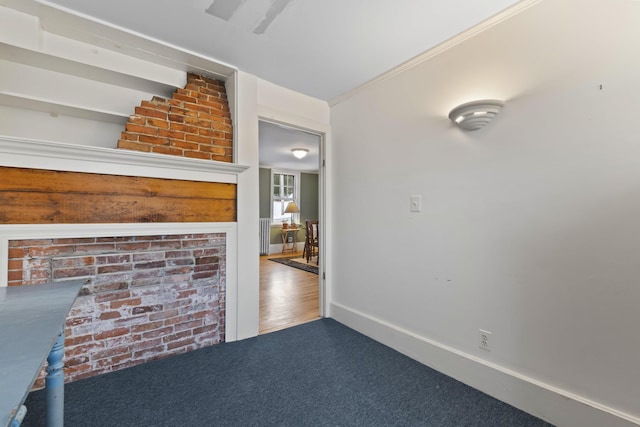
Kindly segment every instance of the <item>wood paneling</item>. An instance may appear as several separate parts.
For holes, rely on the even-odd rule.
[[[16,168],[0,167],[0,223],[7,224],[101,223],[195,222],[236,222],[236,185],[232,184],[109,175]]]

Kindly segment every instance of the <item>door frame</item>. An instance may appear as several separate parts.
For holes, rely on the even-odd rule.
[[[299,123],[291,123],[291,121],[284,121],[261,115],[258,115],[258,123],[263,122],[285,127],[298,131],[312,134],[319,137],[318,194],[318,220],[322,225],[319,229],[319,269],[318,274],[319,306],[319,315],[324,318],[328,316],[326,277],[326,230],[326,191],[326,158],[325,160],[327,131],[322,129],[315,129]]]

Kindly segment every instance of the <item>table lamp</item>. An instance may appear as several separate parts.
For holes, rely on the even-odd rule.
[[[284,212],[285,213],[290,213],[291,215],[290,223],[293,224],[293,215],[294,213],[298,213],[300,212],[298,207],[296,203],[292,201],[293,202],[289,202]]]

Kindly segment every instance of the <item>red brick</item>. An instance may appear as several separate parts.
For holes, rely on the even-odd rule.
[[[89,357],[85,356],[80,356],[76,357],[66,358],[64,360],[64,365],[66,368],[78,365],[85,364],[89,362]]]
[[[169,106],[168,101],[164,99],[159,97],[154,97],[154,101],[141,101],[141,107],[156,111],[169,112]]]
[[[232,162],[232,158],[230,156],[212,155],[212,160],[224,162]]]
[[[69,245],[70,246],[33,246],[29,248],[29,255],[33,257],[46,257],[59,255],[74,254],[75,248]]]
[[[131,326],[131,331],[132,333],[143,332],[151,330],[160,328],[163,324],[163,322],[161,321],[154,321],[156,322],[152,322],[144,323],[139,325],[135,325]]]
[[[208,144],[212,143],[210,138],[198,135],[187,134],[185,138],[187,141],[194,142],[202,144]]]
[[[227,109],[226,108],[222,102],[218,101],[213,101],[200,99],[199,102],[200,105],[203,105],[211,107],[213,109],[225,111]]]
[[[27,256],[27,248],[9,247],[8,253],[8,257],[11,258],[23,258]]]
[[[169,145],[171,139],[162,137],[157,136],[145,135],[140,135],[139,139],[141,143],[149,144],[154,145]]]
[[[65,348],[65,356],[68,357],[84,354],[92,354],[96,349],[104,347],[102,343],[98,343],[94,341],[92,341],[85,344],[79,345],[69,348]]]
[[[163,328],[149,331],[142,334],[143,339],[145,339],[163,337],[173,333],[174,329],[170,326]]]
[[[168,130],[160,129],[158,133],[158,135],[162,137],[166,137],[172,140],[184,140],[185,138],[185,132],[181,131],[173,130]]]
[[[53,259],[52,264],[53,268],[65,268],[85,266],[93,265],[95,261],[95,258],[91,256],[85,256],[83,257],[74,257]]]
[[[172,97],[173,99],[190,103],[194,103],[196,102],[196,98],[178,93],[174,93]]]
[[[172,155],[182,156],[182,150],[177,149],[169,147],[161,146],[152,146],[152,152],[153,152],[161,154]]]
[[[95,256],[95,260],[96,264],[102,265],[107,264],[114,264],[127,263],[131,261],[131,254],[113,254],[111,255],[99,255]]]
[[[95,275],[95,268],[92,266],[88,267],[82,268],[66,268],[62,269],[60,268],[54,269],[53,274],[53,279],[78,277],[91,276]]]
[[[138,134],[134,134],[124,131],[123,130],[120,137],[121,141],[118,141],[118,147],[120,147],[120,144],[126,144],[129,142],[134,142],[138,141]]]
[[[80,253],[84,252],[93,253],[100,253],[111,252],[115,250],[115,246],[114,243],[110,243],[104,242],[106,243],[85,244],[83,245],[79,244],[75,246],[75,252]]]
[[[118,148],[121,149],[126,149],[130,150],[146,152],[150,152],[151,149],[149,145],[131,142],[132,141],[125,141],[121,139],[121,140],[118,141]]]
[[[158,240],[150,242],[150,245],[151,249],[159,250],[176,249],[180,249],[181,247],[181,241],[179,240],[173,240],[166,239],[162,240]]]
[[[79,317],[67,318],[65,325],[68,327],[76,326],[88,323],[91,323],[93,319],[92,318],[91,316],[85,316],[83,317]]]
[[[131,251],[144,250],[149,248],[149,243],[147,242],[119,242],[117,243],[116,244],[116,249],[122,251]]]
[[[149,357],[152,356],[155,358],[159,358],[163,354],[166,349],[165,345],[161,345],[153,347],[146,349],[142,349],[133,353],[133,359],[143,359],[149,361],[154,359]]]
[[[163,129],[168,129],[169,127],[169,122],[165,120],[153,119],[147,119],[146,123],[148,125],[146,126],[151,126]]]
[[[149,316],[149,320],[152,321],[163,319],[171,318],[178,315],[178,311],[177,309],[173,309],[171,310],[167,310],[160,312],[155,313],[151,313]]]
[[[182,149],[187,150],[198,150],[200,146],[196,143],[183,141],[181,140],[172,140],[170,144],[171,146]]]
[[[96,296],[94,301],[97,303],[109,301],[120,300],[122,300],[130,297],[131,295],[129,291],[121,291],[117,292],[113,292],[99,295]]]
[[[108,311],[106,312],[102,312],[99,317],[100,320],[107,320],[111,319],[120,318],[121,316],[120,312],[116,311]]]
[[[111,338],[128,334],[131,330],[128,328],[118,328],[110,330],[101,332],[94,334],[94,339],[97,340],[103,340],[109,338]]]
[[[8,281],[14,282],[12,281],[14,281],[18,282],[23,280],[23,271],[21,270],[12,270],[8,271]]]
[[[129,118],[128,122],[134,124],[142,125],[146,124],[146,118],[141,115],[131,115]],[[136,109],[139,108],[141,107],[136,107]]]
[[[128,299],[125,299],[111,300],[110,304],[110,308],[112,309],[116,309],[125,306],[137,306],[142,303],[141,302],[141,298],[132,298]],[[129,291],[127,291],[127,294],[129,294]],[[96,299],[97,301],[97,296]]]
[[[71,347],[91,341],[94,337],[90,334],[86,334],[88,335],[72,336],[65,338],[65,346],[67,349]]]
[[[64,373],[67,378],[71,377],[75,378],[79,378],[78,373],[84,372],[88,372],[90,371],[92,367],[90,364],[86,363],[87,364],[76,365],[68,368],[64,367]]]
[[[95,351],[92,355],[95,360],[104,358],[117,356],[129,353],[129,346],[119,346],[121,347],[116,347],[104,348],[100,350]]]
[[[97,269],[97,274],[105,274],[117,272],[128,271],[132,270],[132,265],[130,264],[117,264],[119,265],[115,265],[99,266]]]
[[[203,136],[211,138],[216,138],[223,139],[225,134],[223,131],[219,131],[213,130],[209,128],[200,128],[198,131],[201,136]]]
[[[158,133],[158,129],[156,128],[128,123],[125,125],[126,131],[134,133],[150,135],[157,135]]]
[[[184,347],[194,343],[195,341],[195,337],[191,337],[180,341],[176,341],[167,343],[167,350],[170,350],[175,349],[179,347]]]
[[[193,158],[198,159],[211,160],[211,154],[205,152],[197,151],[185,151],[184,153],[184,157]]]
[[[162,304],[155,304],[157,305],[139,306],[133,307],[132,312],[133,315],[136,315],[151,312],[158,312],[162,310],[163,308]]]
[[[18,247],[39,246],[47,246],[53,243],[53,239],[30,239],[26,240],[13,240],[9,241],[9,246],[13,248]]]
[[[203,321],[201,319],[197,319],[192,321],[178,324],[177,323],[174,327],[176,332],[184,331],[187,330],[191,330],[195,328],[199,327],[203,325]]]
[[[161,110],[157,108],[153,108],[149,107],[136,107],[135,110],[136,115],[146,117],[150,117],[167,120],[167,112]],[[144,124],[144,118],[142,124]],[[135,123],[135,122],[129,121]]]
[[[170,125],[170,129],[173,131],[177,131],[182,132],[196,134],[198,133],[198,128],[195,126],[185,124],[175,123],[172,122]]]
[[[169,343],[174,341],[178,341],[187,337],[188,337],[192,336],[192,332],[189,330],[184,330],[184,331],[177,333],[172,334],[163,336],[162,340],[163,340],[164,343]]]
[[[132,358],[132,354],[128,352],[123,354],[115,356],[100,359],[96,360],[95,364],[94,366],[98,368],[108,367],[119,364]]]
[[[180,123],[184,123],[185,121],[185,117],[184,115],[174,114],[169,114],[168,119],[171,122]]]

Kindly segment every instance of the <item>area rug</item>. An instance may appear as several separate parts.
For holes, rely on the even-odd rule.
[[[292,267],[316,274],[318,274],[319,269],[317,265],[314,260],[310,260],[308,264],[305,259],[298,256],[294,256],[290,257],[269,258],[269,260]]]

